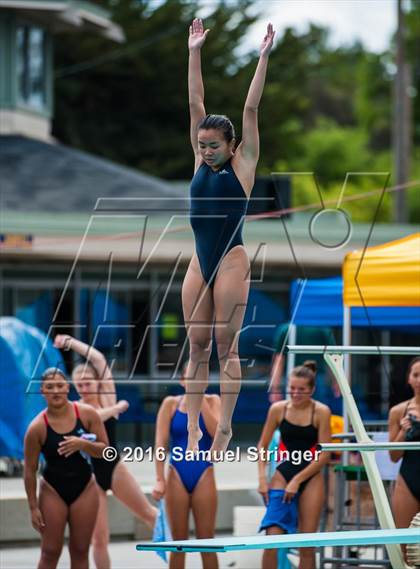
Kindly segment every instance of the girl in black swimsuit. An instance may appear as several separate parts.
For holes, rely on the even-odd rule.
[[[411,520],[420,510],[420,451],[400,451],[390,451],[391,460],[396,462],[402,458],[400,470],[396,482],[392,502],[396,525],[399,529],[409,527]],[[420,441],[420,357],[416,357],[410,362],[408,370],[408,382],[414,393],[414,397],[391,408],[389,415],[389,438],[391,442],[414,441]],[[405,555],[406,546],[402,546]]]
[[[95,410],[87,406],[68,402],[69,385],[63,373],[55,368],[50,368],[43,374],[41,388],[48,405],[46,410],[38,415],[29,426],[25,438],[24,482],[30,508],[32,525],[41,535],[41,557],[37,569],[53,569],[57,566],[63,546],[65,528],[68,522],[70,531],[69,548],[72,569],[87,569],[89,547],[99,505],[98,493],[91,467],[86,457],[86,453],[94,457],[100,457],[107,443],[106,433],[99,416]],[[38,500],[36,495],[38,462],[42,452],[45,462]],[[96,435],[96,443],[85,439],[81,436],[88,433]]]
[[[322,467],[328,463],[329,453],[314,454],[317,443],[330,442],[330,409],[325,405],[312,399],[315,386],[316,362],[307,362],[292,370],[288,383],[288,391],[290,398],[286,401],[277,402],[271,405],[258,446],[260,451],[267,451],[275,429],[280,428],[281,441],[278,451],[280,462],[269,485],[266,475],[267,462],[262,457],[259,461],[259,489],[268,507],[260,528],[266,530],[267,535],[281,534],[285,532],[295,533],[297,524],[300,532],[317,532],[321,513],[324,502],[324,485],[321,473]],[[300,549],[299,569],[315,569],[315,554],[313,548]],[[277,550],[264,550],[263,559],[263,569],[277,569]]]
[[[156,520],[157,509],[150,504],[134,477],[117,455],[113,461],[107,461],[101,458],[92,459],[92,465],[99,491],[99,510],[92,540],[94,560],[97,569],[108,569],[112,566],[108,551],[109,537],[109,530],[107,508],[107,491],[111,490],[115,497],[126,506],[140,519],[153,529]],[[86,358],[87,362],[80,364],[73,370],[72,378],[79,395],[84,403],[96,409],[104,424],[109,440],[109,445],[115,448],[115,428],[119,414],[125,412],[128,407],[128,402],[123,400],[117,402],[115,384],[109,367],[103,354],[95,348],[67,335],[58,335],[55,339],[55,346],[64,349],[71,349],[80,355]]]

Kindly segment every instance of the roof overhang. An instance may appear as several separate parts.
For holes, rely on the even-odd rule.
[[[118,43],[122,43],[126,40],[121,27],[111,21],[108,12],[100,7],[89,2],[78,2],[71,0],[63,0],[59,1],[51,0],[0,0],[0,9],[10,9],[19,11],[21,15],[41,24],[45,25],[54,32],[68,31],[76,29],[91,31]]]

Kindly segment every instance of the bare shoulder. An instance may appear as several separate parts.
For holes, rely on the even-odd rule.
[[[169,395],[171,396],[166,396],[162,401],[161,405],[160,406],[160,410],[168,412],[168,411],[172,411],[179,403],[181,399],[181,396],[175,396]]]
[[[320,425],[321,423],[330,425],[331,414],[331,410],[328,406],[323,403],[319,401],[314,401],[315,405],[314,413],[314,417],[315,425]]]
[[[390,420],[398,418],[402,418],[403,415],[410,401],[411,400],[406,400],[392,407],[391,408],[389,412],[389,418]]]
[[[314,401],[315,407],[315,413],[319,413],[323,415],[331,415],[331,411],[329,407],[325,404],[319,401]]]
[[[247,197],[249,198],[251,194],[255,181],[255,175],[257,163],[255,161],[245,158],[241,150],[241,146],[240,144],[232,158],[231,164],[236,176],[241,184],[244,191]]]
[[[93,420],[99,417],[99,415],[96,409],[92,406],[88,404],[82,403],[77,403],[77,405],[82,422],[85,420]]]
[[[27,429],[25,437],[33,440],[37,439],[41,442],[45,436],[46,432],[46,426],[44,421],[43,416],[44,411],[42,411],[32,420]]]
[[[272,404],[271,405],[269,409],[269,413],[272,417],[279,418],[283,415],[287,404],[287,400],[282,400],[284,401],[279,401]]]
[[[239,166],[243,168],[248,171],[253,171],[255,174],[256,167],[258,162],[257,158],[250,157],[244,150],[244,145],[242,141],[236,149],[233,159],[237,161]]]

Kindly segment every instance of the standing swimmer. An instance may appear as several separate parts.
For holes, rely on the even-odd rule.
[[[204,30],[202,19],[195,19],[190,27],[188,44],[189,52],[188,84],[191,125],[190,136],[195,158],[194,175],[191,185],[191,223],[194,234],[196,252],[192,258],[185,277],[182,290],[183,313],[189,341],[190,352],[186,380],[186,402],[188,413],[188,449],[197,450],[202,433],[198,423],[203,398],[208,382],[208,364],[211,352],[211,341],[214,327],[220,370],[221,414],[211,451],[225,452],[232,434],[231,427],[232,417],[240,389],[241,371],[238,349],[238,341],[248,298],[250,265],[242,240],[242,228],[249,198],[255,181],[255,172],[259,156],[258,108],[263,91],[268,61],[275,33],[271,24],[267,25],[267,31],[261,46],[258,64],[249,89],[243,112],[242,140],[235,151],[235,133],[231,121],[224,115],[206,115],[200,51],[210,30]]]
[[[212,462],[197,457],[193,460],[187,460],[184,455],[187,449],[187,417],[185,403],[185,396],[168,396],[162,401],[157,418],[155,441],[155,449],[162,448],[166,451],[170,442],[171,452],[170,466],[165,480],[164,472],[165,466],[163,461],[156,460],[156,481],[152,496],[157,500],[165,498],[173,540],[188,539],[189,513],[193,514],[197,539],[214,537],[217,507],[217,492]],[[218,424],[220,408],[220,398],[216,395],[204,395],[199,421],[204,435],[200,441],[200,450],[209,451]],[[185,569],[185,553],[171,553],[169,565],[170,569]],[[203,569],[218,569],[218,562],[216,553],[202,553]],[[184,388],[185,384],[182,376],[180,383]],[[176,446],[178,455],[174,455]]]
[[[106,494],[110,489],[115,497],[151,528],[155,525],[158,510],[150,504],[136,480],[125,464],[116,456],[114,460],[105,460],[101,457],[91,460],[99,492],[99,509],[95,527],[92,538],[93,552],[96,568],[101,569],[110,569],[111,563],[108,549],[109,541],[109,528],[107,498]],[[57,348],[73,350],[80,355],[86,358],[86,362],[75,367],[72,373],[72,379],[82,402],[96,409],[104,424],[111,447],[116,447],[115,431],[118,415],[128,409],[128,402],[123,400],[117,402],[115,385],[111,371],[103,354],[95,348],[68,335],[56,335],[54,344]]]
[[[107,442],[106,432],[97,412],[88,406],[70,402],[68,396],[70,387],[63,372],[55,368],[49,368],[42,375],[41,392],[47,402],[47,409],[42,412],[31,422],[25,435],[24,450],[25,455],[24,468],[24,483],[31,515],[32,526],[41,534],[41,557],[37,569],[53,569],[57,566],[63,546],[65,526],[69,523],[69,550],[72,569],[87,569],[89,565],[88,559],[89,547],[95,524],[99,504],[98,491],[89,461],[81,453],[86,453],[94,457],[100,457]],[[37,500],[37,473],[40,453],[46,459]],[[96,436],[96,443],[83,439],[81,435],[90,433]]]
[[[330,453],[324,452],[317,458],[315,452],[316,444],[330,442],[330,409],[322,403],[311,398],[315,390],[316,361],[305,361],[302,366],[294,368],[289,377],[288,387],[291,400],[278,402],[271,405],[259,443],[259,449],[267,449],[276,429],[280,428],[281,440],[279,450],[290,453],[290,459],[284,460],[278,465],[269,485],[265,474],[266,464],[262,459],[258,461],[259,477],[259,490],[268,506],[260,528],[266,530],[267,535],[276,535],[284,533],[295,533],[298,525],[300,532],[317,532],[324,501],[325,489],[321,470],[328,462]],[[299,552],[299,569],[315,569],[315,554],[313,548],[301,548]],[[262,569],[277,569],[277,549],[264,550]]]
[[[406,451],[394,450],[389,453],[392,461],[396,462],[402,458],[400,470],[396,482],[392,499],[392,504],[397,528],[405,528],[409,527],[413,517],[420,511],[420,451]],[[389,415],[389,438],[391,442],[413,441],[420,441],[420,357],[416,357],[410,362],[407,375],[408,382],[414,393],[414,397],[391,408]],[[406,557],[407,546],[403,544],[402,549]]]

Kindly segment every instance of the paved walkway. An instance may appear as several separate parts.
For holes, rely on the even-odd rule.
[[[112,542],[110,549],[113,569],[162,569],[168,567],[154,552],[137,552],[135,548],[136,541]],[[220,463],[215,466],[217,483],[220,488],[247,488],[251,485],[255,485],[256,490],[258,480],[256,463],[248,461],[246,455],[242,454],[239,461]],[[8,548],[0,550],[0,569],[35,569],[39,556],[39,547],[21,547],[17,548]],[[152,489],[154,482],[154,465],[146,460],[140,463],[126,463],[146,492]],[[23,480],[18,478],[0,478],[0,508],[1,506],[1,498],[24,496]],[[226,553],[219,557],[220,569],[235,567],[233,553]],[[189,554],[187,558],[186,569],[196,569],[201,568],[200,554]],[[63,551],[58,569],[66,569],[70,568],[68,552],[66,546]],[[92,561],[91,567],[95,567]]]
[[[112,563],[112,569],[163,569],[169,567],[154,552],[137,552],[135,548],[136,541],[112,543],[110,546],[110,552]],[[0,565],[1,569],[34,569],[38,563],[40,549],[36,547],[24,548],[20,547],[19,549],[6,549],[0,551]],[[225,569],[231,567],[235,567],[233,553],[229,553],[219,554],[220,569]],[[199,554],[187,554],[186,569],[201,569],[202,566]],[[65,546],[57,569],[69,569],[70,565],[68,551]],[[93,560],[90,567],[94,567]]]

